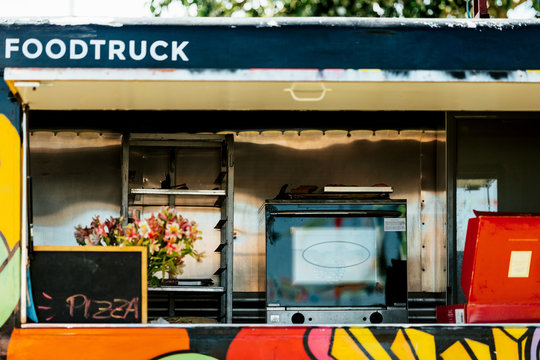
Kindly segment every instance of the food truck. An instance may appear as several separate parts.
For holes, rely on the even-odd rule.
[[[538,359],[537,267],[539,146],[540,24],[537,20],[477,19],[286,18],[104,19],[0,20],[0,326],[0,356],[11,359],[118,358],[149,359],[237,359],[242,358],[367,359]]]

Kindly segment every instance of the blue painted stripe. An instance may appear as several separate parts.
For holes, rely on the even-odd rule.
[[[16,102],[14,97],[12,96],[9,88],[2,77],[0,75],[0,113],[6,116],[12,124],[17,131],[20,138],[21,132],[21,126],[20,122],[21,110],[20,105]]]
[[[57,25],[49,23],[0,24],[0,67],[22,67],[161,68],[206,69],[293,68],[336,69],[429,70],[464,71],[469,70],[502,71],[538,69],[540,61],[540,22],[515,21],[496,19],[350,19],[285,20],[265,19],[214,21],[157,22],[149,24],[134,23],[110,25],[89,24],[81,25]],[[70,40],[86,43],[88,50],[84,58],[69,58]],[[135,41],[137,54],[142,41],[146,41],[147,50],[145,58],[137,60],[130,56],[128,48],[130,41]],[[189,61],[177,57],[174,62],[170,53],[173,43],[189,42],[181,49]],[[55,60],[46,54],[46,47],[53,38],[48,52],[61,53],[60,42],[66,47],[61,58]],[[154,50],[160,55],[169,55],[160,61],[150,56],[150,46],[155,43],[159,45]],[[42,49],[34,60],[24,55],[23,47],[27,53],[36,54],[35,42],[41,43]],[[116,46],[125,47],[121,52],[126,59],[108,53]],[[8,38],[19,39],[10,46],[10,56],[6,59],[6,42]],[[95,60],[97,46],[100,50],[100,60]],[[91,45],[92,41],[103,41],[102,45]],[[24,45],[28,39],[35,39],[30,43]]]

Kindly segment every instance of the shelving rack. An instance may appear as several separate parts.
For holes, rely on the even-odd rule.
[[[150,288],[149,291],[161,292],[165,291],[170,292],[172,298],[176,294],[196,294],[221,293],[219,321],[232,324],[233,285],[233,265],[234,201],[234,143],[232,135],[208,134],[186,134],[182,133],[160,134],[152,134],[132,133],[123,135],[122,146],[122,196],[121,213],[123,217],[127,219],[130,213],[130,206],[134,205],[134,196],[166,197],[168,205],[172,207],[177,206],[218,207],[221,211],[221,216],[214,229],[220,230],[220,242],[215,251],[220,253],[220,266],[213,275],[219,275],[219,286],[196,286],[154,289]],[[220,149],[220,170],[214,182],[216,189],[176,189],[176,157],[179,149],[194,149],[216,148]],[[162,147],[170,149],[168,174],[170,182],[166,188],[155,188],[133,187],[130,183],[130,152],[133,147]],[[152,206],[147,204],[137,206]]]

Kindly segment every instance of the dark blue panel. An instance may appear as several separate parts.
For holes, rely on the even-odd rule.
[[[521,69],[540,69],[540,61],[540,23],[485,20],[460,20],[418,19],[347,19],[336,20],[322,18],[318,20],[235,20],[221,21],[215,20],[144,24],[132,23],[115,26],[91,24],[87,25],[21,24],[0,24],[0,67],[91,67],[140,68],[237,69],[262,68],[282,68],[418,70],[419,69],[457,71],[463,70],[506,71]],[[130,40],[135,42],[135,55],[140,54],[141,41],[146,41],[146,56],[139,60],[129,54]],[[76,58],[86,47],[87,53],[79,59],[69,57],[71,39],[79,43],[73,47]],[[155,57],[150,56],[152,43],[155,47]],[[47,43],[53,56],[47,56]],[[96,45],[96,41],[104,41],[103,45]],[[119,55],[109,58],[116,50]],[[35,46],[39,41],[41,51]],[[96,57],[96,48],[101,49]]]
[[[17,130],[20,135],[20,122],[21,110],[19,105],[11,94],[9,89],[3,78],[0,75],[0,113],[6,116]]]

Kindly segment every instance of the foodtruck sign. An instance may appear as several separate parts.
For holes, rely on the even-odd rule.
[[[208,51],[199,38],[205,34],[198,34],[187,27],[179,26],[119,24],[104,25],[100,24],[69,24],[65,25],[29,23],[25,24],[7,24],[0,22],[0,69],[5,67],[84,68],[185,68],[203,66],[208,67]],[[193,59],[203,60],[203,63],[194,63]]]
[[[320,63],[320,68],[325,68],[330,65],[328,55],[318,56],[318,48],[302,39],[306,36],[319,36],[320,31],[297,24],[288,26],[264,25],[250,21],[240,25],[223,21],[192,21],[165,23],[159,22],[116,24],[70,24],[36,23],[14,24],[2,23],[0,18],[0,69],[7,67],[76,68],[140,68],[173,69],[234,69],[265,68],[313,68],[313,59]],[[322,47],[332,60],[339,59],[334,56],[343,51],[335,49],[336,45],[335,41],[324,41]],[[342,31],[325,35],[331,37],[340,36]],[[309,34],[297,30],[304,27]]]
[[[27,60],[37,59],[41,57],[47,60],[79,60],[92,59],[96,61],[106,60],[111,61],[142,61],[146,59],[159,62],[168,60],[174,62],[181,61],[186,62],[190,61],[184,50],[190,41],[176,41],[156,40],[150,42],[146,40],[128,40],[88,39],[65,39],[55,38],[47,40],[42,40],[35,38],[21,38],[16,37],[5,39],[4,50],[4,56],[6,60],[22,56]]]

